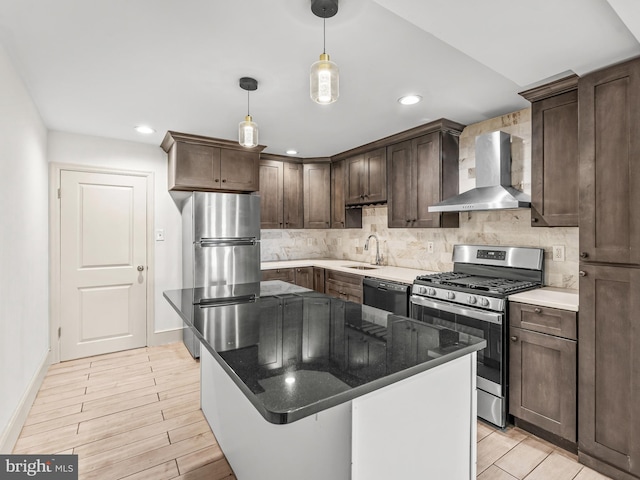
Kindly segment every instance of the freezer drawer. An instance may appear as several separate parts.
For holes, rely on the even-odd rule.
[[[240,284],[260,282],[260,242],[242,244],[243,242],[235,245],[223,242],[219,243],[213,243],[194,244],[194,260],[193,264],[194,272],[193,282],[195,287],[214,285]]]

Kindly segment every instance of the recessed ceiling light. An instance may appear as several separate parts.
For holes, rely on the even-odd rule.
[[[289,155],[295,155],[299,152],[297,150],[293,149],[287,149],[285,153]]]
[[[138,125],[140,126],[136,126],[135,129],[138,133],[144,134],[148,134],[155,133],[155,129],[152,128],[148,126],[142,125]]]
[[[417,103],[421,101],[422,97],[418,95],[407,95],[398,99],[398,102],[403,105],[412,105]]]

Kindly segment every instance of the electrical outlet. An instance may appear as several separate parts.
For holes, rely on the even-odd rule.
[[[434,253],[434,243],[430,241],[428,242],[427,243],[427,253],[432,254]]]
[[[158,241],[164,241],[165,239],[164,234],[164,230],[162,229],[156,229],[155,234],[155,240]]]
[[[552,249],[552,253],[553,253],[552,257],[553,261],[565,262],[565,246],[561,245],[563,246],[553,246]]]

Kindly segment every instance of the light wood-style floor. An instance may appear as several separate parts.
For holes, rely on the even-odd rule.
[[[178,479],[185,480],[236,480],[199,407],[199,363],[194,361],[181,343],[150,347],[65,362],[51,366],[18,439],[14,453],[25,454],[78,454],[79,478],[83,480],[95,479],[160,480]],[[577,463],[576,457],[517,428],[500,431],[478,422],[478,480],[602,480],[607,478]]]

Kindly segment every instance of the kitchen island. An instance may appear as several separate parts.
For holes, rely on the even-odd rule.
[[[465,334],[341,300],[283,282],[273,281],[254,284],[168,291],[164,296],[201,341],[201,407],[238,480],[305,479],[359,480],[428,478],[475,479],[476,411],[476,352],[485,347],[485,341]]]

